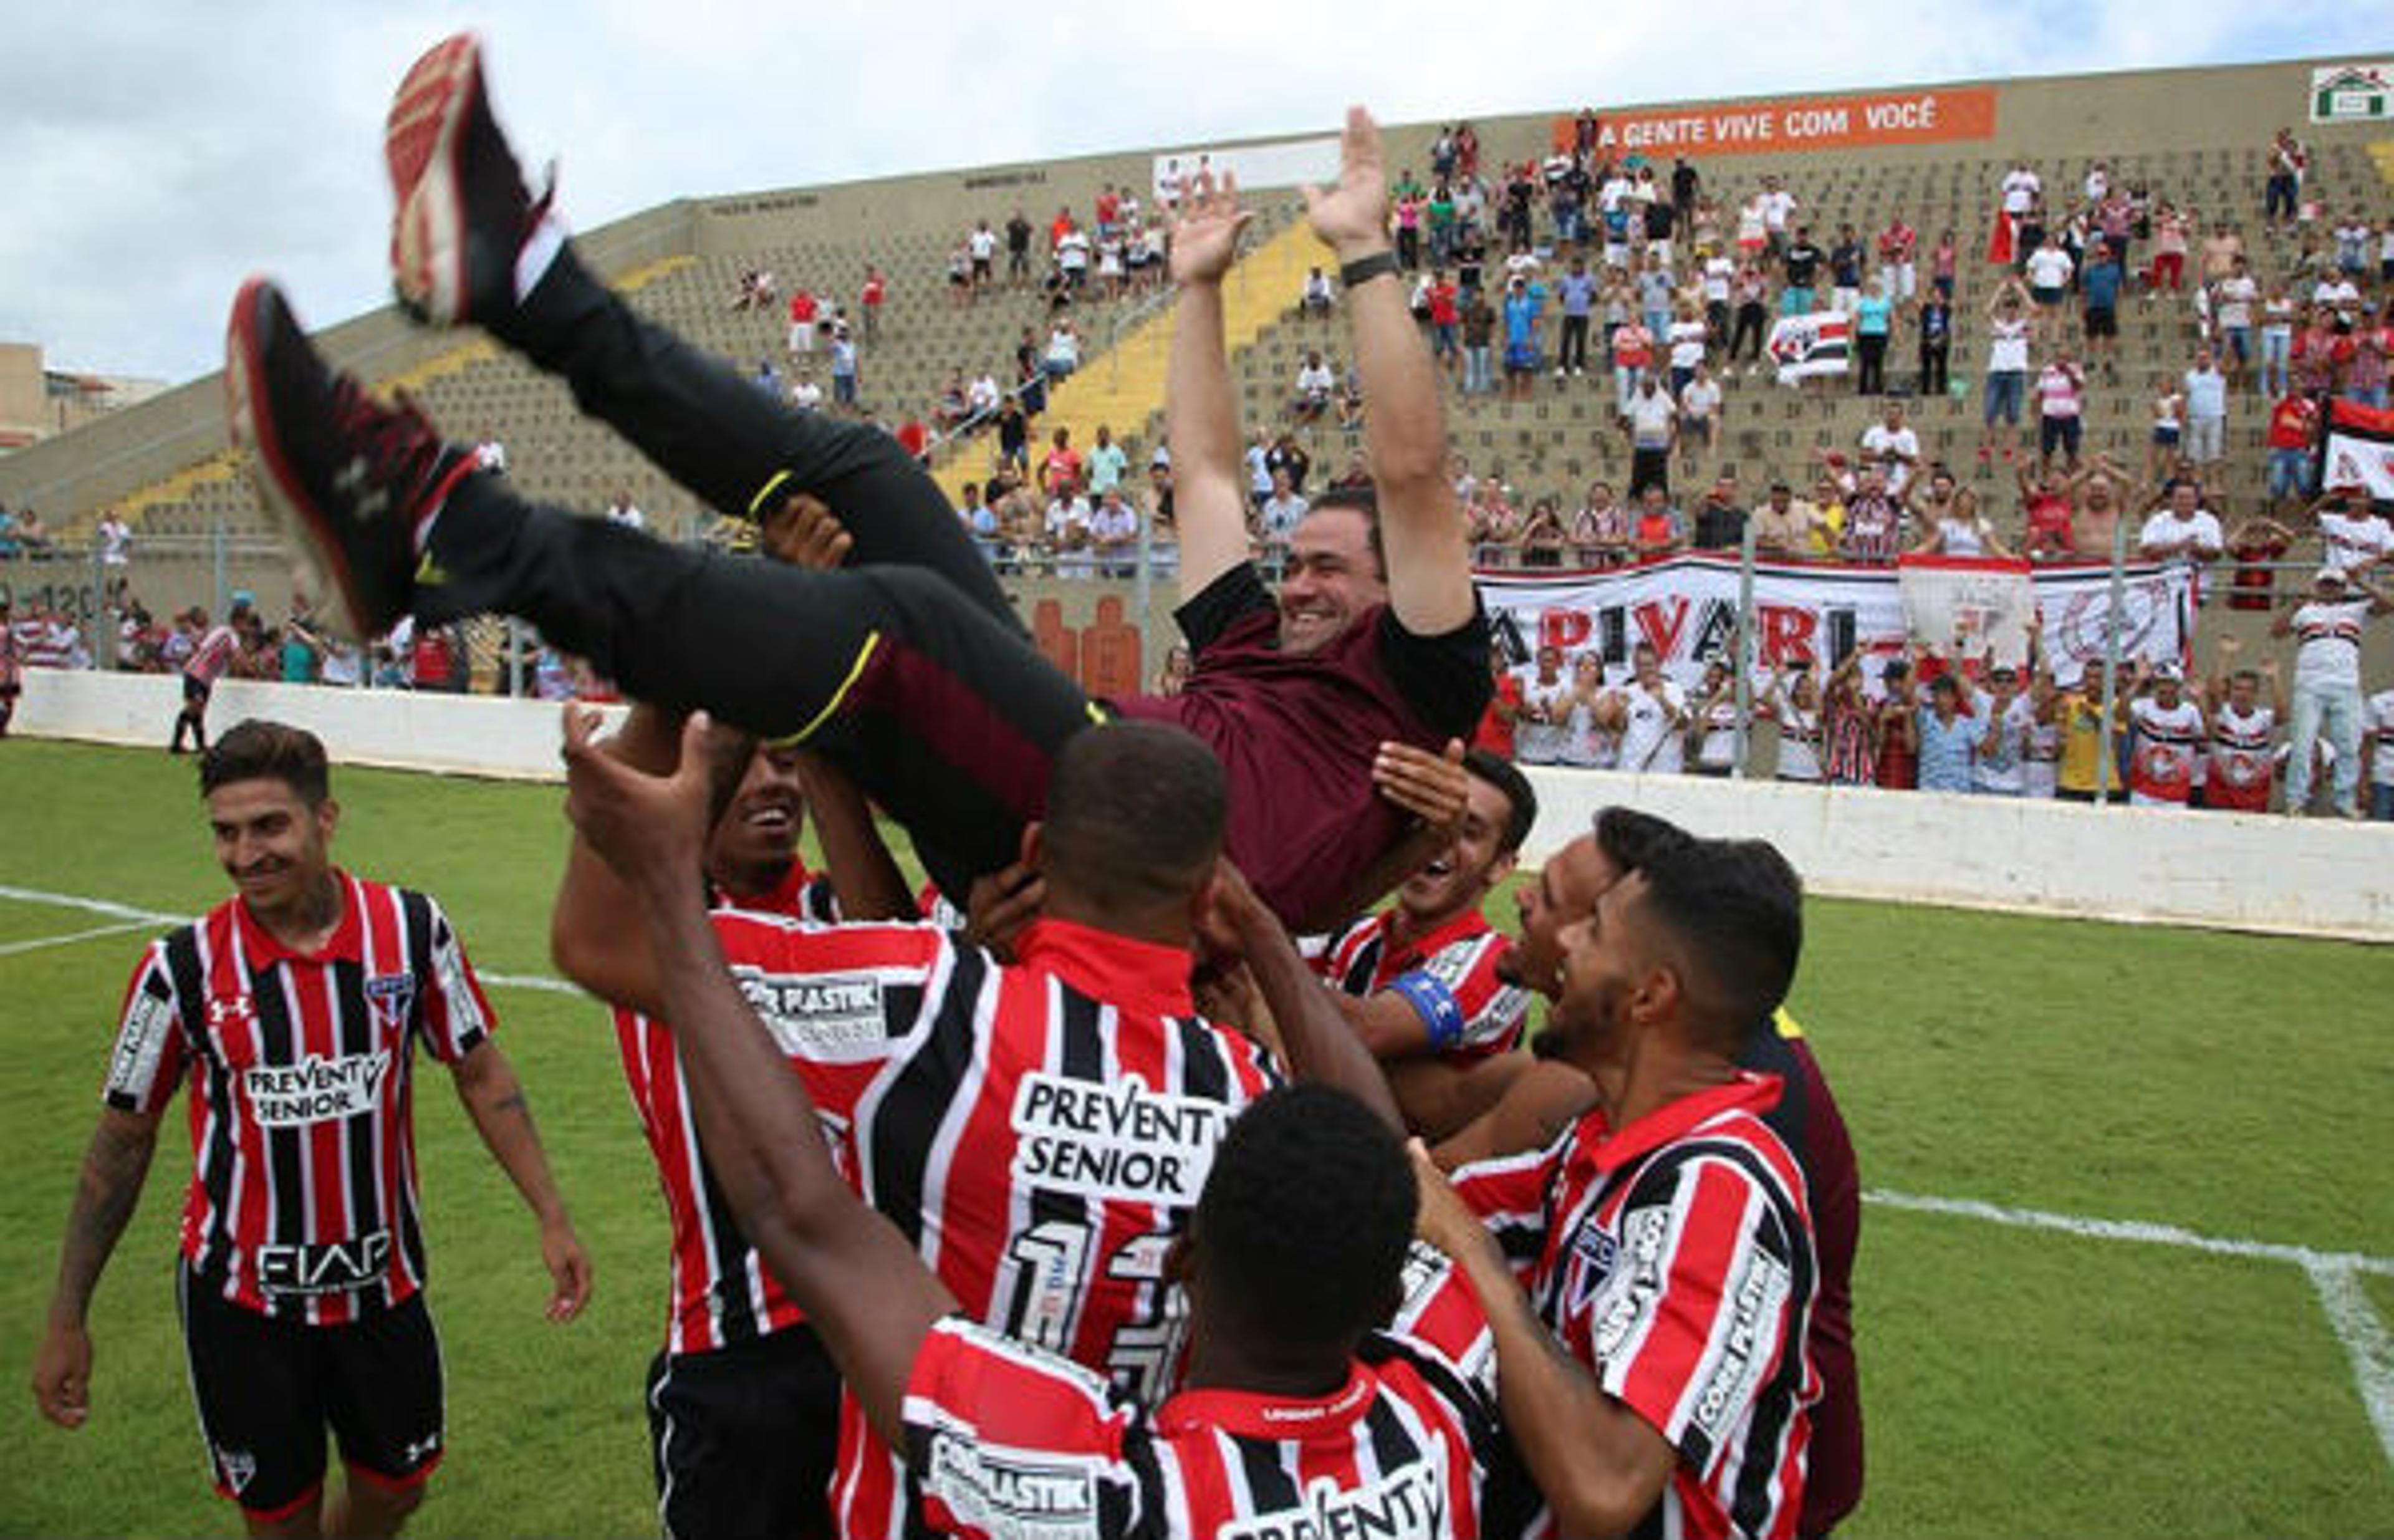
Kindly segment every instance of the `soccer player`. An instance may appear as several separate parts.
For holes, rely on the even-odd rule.
[[[1771,1030],[1752,1034],[1738,1060],[1740,1069],[1780,1076],[1786,1089],[1762,1119],[1782,1139],[1803,1170],[1817,1238],[1819,1282],[1809,1347],[1822,1381],[1820,1401],[1810,1409],[1812,1439],[1801,1511],[1795,1534],[1825,1535],[1859,1503],[1864,1477],[1863,1426],[1852,1332],[1851,1276],[1861,1224],[1861,1187],[1852,1144],[1837,1102],[1802,1030],[1782,1008],[1773,1014]],[[1505,972],[1553,1001],[1563,992],[1564,933],[1591,915],[1600,896],[1656,851],[1687,838],[1684,832],[1651,815],[1615,807],[1601,813],[1590,833],[1572,840],[1518,891],[1519,934],[1505,961]],[[1434,1152],[1440,1166],[1452,1170],[1483,1160],[1546,1149],[1598,1104],[1598,1087],[1585,1073],[1553,1054],[1559,1039],[1549,1033],[1537,1039],[1535,1060],[1518,1056],[1479,1075],[1485,1112]],[[1484,1093],[1502,1092],[1490,1107]]]
[[[1453,1133],[1418,1081],[1432,1065],[1455,1074],[1519,1045],[1531,993],[1505,977],[1501,962],[1509,943],[1487,920],[1482,906],[1491,888],[1508,875],[1537,812],[1536,795],[1519,768],[1483,749],[1467,754],[1467,807],[1454,842],[1399,888],[1396,902],[1333,937],[1316,965],[1337,994],[1341,1011],[1376,1058],[1413,1066],[1415,1072],[1393,1083],[1409,1128],[1435,1140]]]
[[[138,1200],[164,1112],[179,1083],[190,1082],[193,1169],[182,1226],[178,1286],[192,1391],[218,1491],[239,1504],[253,1535],[391,1534],[416,1507],[443,1448],[442,1366],[421,1291],[427,1270],[415,1196],[411,1055],[418,1044],[447,1066],[475,1129],[538,1218],[542,1257],[555,1283],[548,1319],[572,1321],[589,1295],[590,1267],[551,1176],[517,1076],[492,1037],[493,1016],[446,915],[430,897],[352,875],[330,863],[337,815],[322,744],[303,730],[251,719],[226,732],[203,758],[200,780],[218,857],[237,895],[151,945],[133,976],[105,1086],[105,1106],[84,1165],[33,1383],[42,1414],[69,1429],[87,1421],[93,1348],[85,1325],[92,1292]],[[331,1425],[349,1478],[338,1497],[324,1500],[324,1428]]]
[[[1595,1083],[1598,1101],[1549,1148],[1465,1167],[1449,1189],[1424,1155],[1424,1232],[1460,1264],[1487,1307],[1497,1347],[1501,1408],[1525,1466],[1547,1501],[1548,1526],[1566,1533],[1790,1534],[1797,1531],[1820,1381],[1809,1342],[1820,1269],[1806,1179],[1788,1146],[1763,1120],[1782,1099],[1782,1079],[1738,1067],[1782,999],[1801,948],[1800,883],[1767,844],[1682,837],[1656,839],[1562,936],[1561,989],[1547,1027],[1559,1058]]]
[[[191,612],[199,635],[182,672],[182,704],[176,719],[170,744],[169,754],[180,755],[188,733],[197,753],[207,752],[205,717],[214,686],[230,665],[239,648],[238,625],[251,613],[246,600],[235,602],[225,622],[210,627],[204,612],[195,606]]]
[[[1184,1223],[1223,1128],[1279,1075],[1256,1045],[1199,1017],[1189,992],[1190,952],[1222,838],[1222,770],[1199,743],[1162,726],[1130,723],[1070,743],[1059,758],[1046,817],[1021,852],[1045,887],[1043,916],[1014,938],[1011,967],[931,926],[860,925],[826,929],[720,910],[714,925],[744,990],[811,1094],[847,1172],[921,1247],[977,1320],[1074,1358],[1152,1400],[1167,1386],[1184,1323],[1177,1291],[1161,1270],[1166,1246]],[[656,1015],[660,991],[633,894],[578,840],[558,902],[554,930],[559,966],[601,997]],[[843,1459],[835,1525],[844,1534],[903,1533],[906,1498],[878,1447],[855,1447]],[[651,772],[673,769],[682,750],[662,717],[648,712],[604,750],[612,759]],[[790,1432],[790,1449],[827,1452],[835,1428],[817,1418]],[[569,716],[569,744],[587,747],[591,717]]]
[[[951,898],[1012,860],[1021,825],[1038,816],[1052,757],[1064,740],[1112,714],[1185,724],[1226,759],[1234,785],[1230,849],[1278,912],[1319,929],[1355,912],[1428,853],[1398,846],[1406,820],[1372,790],[1370,766],[1383,740],[1436,747],[1469,732],[1487,699],[1486,637],[1450,481],[1436,376],[1401,294],[1387,243],[1379,133],[1360,109],[1349,115],[1340,183],[1309,200],[1314,229],[1340,251],[1359,370],[1374,406],[1367,430],[1377,499],[1318,507],[1292,539],[1291,570],[1275,601],[1246,561],[1242,507],[1212,490],[1233,484],[1235,425],[1220,341],[1219,284],[1243,218],[1228,192],[1191,207],[1175,239],[1174,271],[1184,286],[1168,401],[1192,678],[1180,696],[1093,704],[1035,652],[968,537],[922,469],[870,428],[769,403],[719,362],[642,320],[585,270],[544,204],[532,203],[485,99],[475,40],[459,36],[425,56],[399,92],[387,142],[399,201],[393,255],[402,300],[439,322],[472,321],[572,386],[578,401],[717,507],[754,515],[794,489],[822,496],[856,533],[853,568],[801,573],[711,559],[522,502],[438,439],[419,415],[385,409],[323,370],[275,291],[254,280],[235,300],[228,359],[234,432],[255,450],[268,507],[327,575],[352,630],[375,631],[409,610],[427,620],[501,609],[520,614],[644,700],[706,708],[730,724],[819,747],[913,834],[918,852]]]
[[[620,1008],[612,1015],[625,1078],[659,1173],[672,1236],[666,1341],[650,1367],[644,1390],[663,1528],[674,1534],[826,1536],[838,1397],[836,1378],[818,1338],[739,1228],[699,1143],[680,1059],[666,1023]],[[757,746],[710,834],[704,862],[710,905],[823,923],[839,917],[829,882],[809,873],[796,850],[809,805],[800,750]],[[625,732],[635,739],[676,731],[645,706],[637,706]]]

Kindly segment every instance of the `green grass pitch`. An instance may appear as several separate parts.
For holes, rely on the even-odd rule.
[[[1843,1100],[1871,1189],[2177,1226],[2206,1235],[2385,1257],[2394,1249],[2394,1056],[2387,1037],[2394,949],[1816,901],[1796,1006]],[[1850,1536],[2348,1534],[2394,1532],[2394,1480],[2346,1354],[2302,1267],[1875,1206],[1867,1211],[1857,1293],[1872,1469]],[[499,985],[493,997],[598,1274],[591,1310],[572,1327],[548,1327],[533,1225],[432,1069],[418,1108],[432,1285],[450,1379],[450,1454],[411,1533],[427,1535],[645,1534],[656,1529],[638,1388],[663,1331],[665,1225],[603,1011],[586,999]],[[208,1493],[174,1325],[169,1263],[189,1147],[179,1113],[170,1116],[145,1200],[98,1296],[93,1421],[72,1436],[39,1421],[25,1389],[122,986],[149,928],[22,949],[121,922],[105,915],[0,897],[0,1340],[17,1389],[0,1402],[0,1535],[239,1534],[238,1514]],[[0,886],[182,914],[222,896],[187,761],[125,750],[15,741],[0,745]],[[566,840],[557,788],[338,770],[338,857],[358,871],[438,893],[487,975],[546,975],[546,911]],[[2394,1277],[2364,1275],[2361,1294],[2394,1322]]]

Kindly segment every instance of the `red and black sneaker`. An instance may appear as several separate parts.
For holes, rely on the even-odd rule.
[[[471,454],[447,446],[414,403],[385,407],[350,376],[331,372],[314,349],[280,291],[266,279],[252,277],[236,296],[228,327],[226,380],[231,440],[251,454],[253,479],[264,506],[302,563],[310,592],[322,597],[324,617],[335,630],[359,640],[387,632],[410,606],[420,535],[452,488],[475,467]]]
[[[461,33],[437,45],[415,62],[396,92],[386,122],[386,158],[396,202],[391,240],[393,283],[400,304],[417,318],[445,325],[469,322],[488,326],[515,309],[518,257],[547,218],[550,197],[531,198],[512,151],[491,113],[482,78],[478,38]]]

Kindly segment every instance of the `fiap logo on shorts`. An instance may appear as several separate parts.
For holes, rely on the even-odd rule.
[[[411,972],[373,976],[364,982],[364,994],[377,1028],[389,1033],[401,1029],[408,1019],[415,995],[416,981]]]

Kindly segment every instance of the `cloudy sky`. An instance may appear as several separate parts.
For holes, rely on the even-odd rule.
[[[741,4],[727,0],[583,0],[582,4],[392,5],[365,0],[241,0],[224,7],[147,0],[26,1],[0,18],[0,341],[39,341],[52,367],[186,379],[219,365],[224,307],[243,274],[263,269],[284,279],[313,324],[346,318],[383,299],[388,210],[379,161],[381,118],[395,82],[423,46],[459,26],[481,30],[502,117],[530,159],[559,159],[562,207],[585,227],[673,198],[1131,147],[1334,128],[1342,103],[1362,99],[1389,121],[1967,78],[2328,55],[2376,58],[2394,52],[2394,34],[2378,5],[2280,0],[1963,0],[1944,6],[1474,6],[1444,0],[1384,0],[1366,6],[1238,0],[916,4]],[[1674,56],[1702,60],[1701,71],[1669,72]]]

